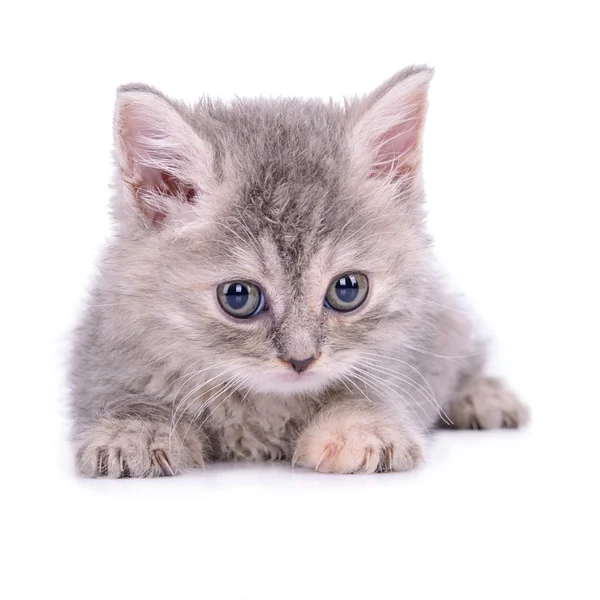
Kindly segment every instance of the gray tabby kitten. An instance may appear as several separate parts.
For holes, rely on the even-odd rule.
[[[340,105],[316,100],[237,100],[227,104],[205,100],[191,108],[144,85],[128,85],[119,90],[115,118],[116,190],[112,204],[117,230],[101,261],[99,276],[83,321],[77,332],[71,372],[77,467],[83,475],[108,477],[172,475],[212,460],[282,460],[331,474],[410,470],[422,461],[427,431],[442,421],[459,428],[515,427],[525,423],[528,410],[496,379],[485,376],[482,344],[456,299],[445,290],[431,254],[431,241],[425,229],[421,168],[421,144],[431,70],[424,66],[404,69],[366,97]]]

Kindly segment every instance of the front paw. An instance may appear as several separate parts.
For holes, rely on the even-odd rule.
[[[195,431],[188,430],[187,425],[179,424],[174,430],[169,423],[145,421],[140,419],[121,418],[117,419],[104,419],[89,426],[76,437],[76,469],[84,476],[113,478],[170,476],[187,469],[204,464],[204,444]]]
[[[322,472],[331,473],[373,473],[379,471],[405,471],[416,467],[423,459],[424,442],[420,434],[409,430],[399,423],[365,414],[333,414],[320,418],[300,434],[292,463]]]

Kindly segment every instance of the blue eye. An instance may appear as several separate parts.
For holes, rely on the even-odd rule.
[[[239,318],[249,318],[256,315],[264,309],[264,297],[259,287],[248,282],[240,281],[235,281],[222,284],[218,287],[217,294],[220,306],[225,312],[234,317]]]
[[[333,280],[328,289],[324,304],[329,308],[341,312],[349,312],[359,307],[364,301],[366,297],[368,289],[368,281],[365,275],[358,273],[348,273],[339,276]]]

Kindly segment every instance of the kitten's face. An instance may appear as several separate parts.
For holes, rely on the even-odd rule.
[[[361,362],[410,336],[410,315],[425,275],[424,249],[428,242],[422,227],[418,173],[420,133],[429,71],[413,71],[391,81],[367,99],[345,110],[326,104],[295,101],[243,102],[230,106],[203,105],[188,113],[147,91],[126,91],[117,116],[118,149],[124,182],[118,207],[125,235],[135,239],[122,244],[133,258],[123,263],[130,296],[141,299],[137,310],[148,318],[150,342],[187,363],[195,362],[247,390],[289,395],[319,391],[333,383],[345,383],[348,375],[360,376]]]

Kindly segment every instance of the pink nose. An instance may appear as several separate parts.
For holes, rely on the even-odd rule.
[[[299,360],[301,359],[290,358],[284,361],[290,364],[297,373],[300,373],[306,370],[310,365],[312,363],[316,360],[316,357],[308,357],[310,358]]]

